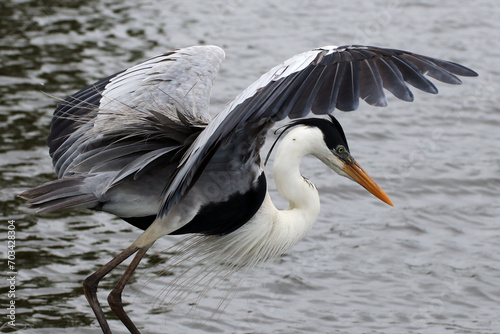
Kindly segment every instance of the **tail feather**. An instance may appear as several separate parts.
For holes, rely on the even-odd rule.
[[[79,207],[84,208],[92,208],[98,205],[99,203],[96,197],[93,193],[86,193],[81,191],[85,177],[72,177],[48,182],[37,187],[29,189],[18,195],[20,197],[26,200],[31,207],[35,208],[37,213],[46,213],[61,209],[70,208],[75,208]]]

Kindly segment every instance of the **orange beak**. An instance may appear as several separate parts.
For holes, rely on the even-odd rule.
[[[364,170],[355,160],[351,157],[349,162],[345,162],[343,170],[346,173],[367,190],[377,198],[391,206],[394,206],[392,202],[386,194],[368,174]]]

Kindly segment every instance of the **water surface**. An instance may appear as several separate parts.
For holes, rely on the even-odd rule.
[[[137,237],[140,232],[108,214],[73,211],[37,216],[14,194],[55,178],[45,143],[51,116],[57,100],[103,77],[159,53],[188,45],[213,44],[223,47],[227,55],[213,92],[212,107],[215,113],[265,71],[294,54],[322,45],[359,43],[399,48],[457,61],[475,69],[481,77],[464,80],[464,86],[450,87],[440,84],[437,97],[417,92],[414,104],[390,99],[390,107],[383,109],[361,105],[359,111],[337,115],[345,129],[353,155],[388,193],[396,206],[391,209],[351,182],[337,177],[315,159],[304,160],[301,172],[316,183],[322,196],[322,214],[311,233],[283,257],[250,274],[236,294],[214,315],[217,307],[237,280],[210,290],[200,301],[190,300],[169,309],[161,299],[165,285],[183,270],[180,266],[167,269],[170,254],[165,251],[178,239],[171,237],[159,240],[138,270],[124,296],[127,310],[143,333],[500,333],[500,200],[500,132],[498,40],[500,10],[494,1],[296,1],[245,1],[241,0],[199,1],[150,1],[146,2],[96,1],[1,1],[0,5],[0,158],[3,250],[7,249],[7,220],[16,220],[16,323],[23,333],[99,333],[97,325],[81,289],[83,279],[121,251]],[[4,313],[9,301],[5,284],[8,268],[4,261],[0,299],[2,331],[9,332]],[[100,297],[102,301],[120,274],[116,270],[102,283]],[[127,332],[118,321],[110,320],[115,333]],[[271,182],[272,196],[282,205]]]

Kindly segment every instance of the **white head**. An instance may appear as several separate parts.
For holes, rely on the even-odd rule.
[[[312,155],[316,157],[338,174],[358,183],[379,199],[392,206],[393,204],[384,192],[356,161],[350,154],[348,144],[342,128],[339,122],[331,115],[330,120],[319,118],[300,119],[288,124],[280,135],[281,136],[287,129],[292,129],[285,137],[280,145],[289,148],[285,149],[288,159],[299,160],[306,155]]]

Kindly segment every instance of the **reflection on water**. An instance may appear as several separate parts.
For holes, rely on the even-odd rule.
[[[175,268],[158,277],[168,264],[167,248],[177,239],[162,239],[139,269],[123,299],[133,319],[147,333],[163,333],[166,323],[172,333],[333,333],[437,333],[494,333],[500,331],[497,311],[500,300],[499,244],[500,189],[498,147],[499,106],[497,56],[498,6],[490,1],[425,3],[358,0],[333,6],[329,1],[292,1],[288,2],[225,0],[211,2],[155,1],[137,3],[114,1],[6,1],[0,2],[0,158],[2,221],[15,220],[17,281],[15,298],[17,327],[27,333],[96,333],[96,323],[82,293],[81,281],[137,238],[139,232],[110,215],[76,210],[36,217],[14,193],[55,178],[45,144],[51,116],[57,100],[99,79],[150,56],[177,47],[203,43],[224,46],[228,56],[214,91],[213,107],[215,112],[263,72],[291,55],[321,45],[364,39],[366,43],[404,48],[461,62],[479,71],[481,78],[465,81],[464,87],[439,87],[440,95],[434,97],[416,93],[416,103],[410,104],[390,100],[392,107],[383,110],[364,106],[358,112],[339,115],[356,158],[385,189],[397,206],[393,209],[383,206],[355,185],[331,175],[316,160],[305,161],[303,174],[316,182],[322,196],[322,216],[306,239],[282,258],[250,276],[227,308],[212,316],[226,290],[210,290],[195,310],[191,309],[192,300],[169,309],[158,298],[170,278],[178,275],[182,268]],[[118,270],[102,283],[102,290],[110,289],[120,275]],[[5,310],[9,288],[0,286],[0,307]],[[2,332],[13,331],[2,314]],[[117,320],[111,320],[113,330],[125,332]],[[6,264],[2,270],[2,281],[7,275]],[[105,301],[105,290],[98,296]]]

